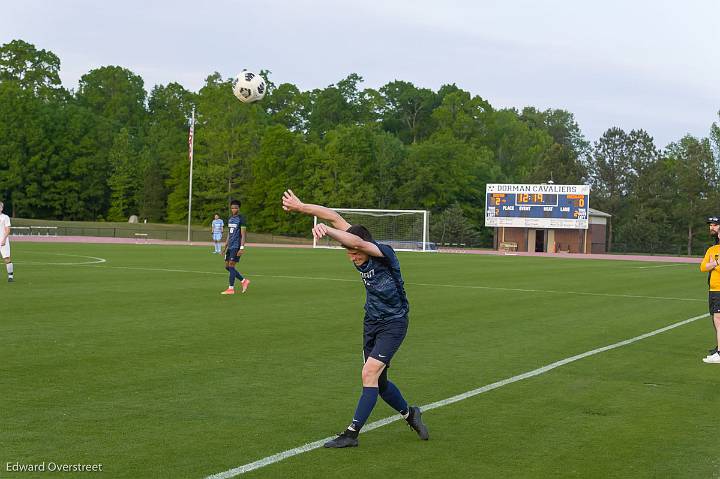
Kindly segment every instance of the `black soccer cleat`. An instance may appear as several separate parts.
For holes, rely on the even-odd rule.
[[[10,277],[8,279],[9,284],[10,283],[14,282],[14,278]]]
[[[408,424],[418,435],[422,440],[429,440],[429,433],[427,428],[424,424],[421,419],[421,409],[413,405],[410,409],[410,414],[406,420]]]
[[[353,437],[348,430],[347,430],[342,433],[338,434],[336,438],[332,440],[325,443],[324,446],[326,448],[333,448],[358,447],[358,441],[357,436]]]

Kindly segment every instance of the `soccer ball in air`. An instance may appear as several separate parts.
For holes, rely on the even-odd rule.
[[[264,79],[258,74],[245,70],[244,70],[238,74],[233,85],[233,93],[241,102],[250,103],[260,100],[264,97],[266,90],[266,84]]]

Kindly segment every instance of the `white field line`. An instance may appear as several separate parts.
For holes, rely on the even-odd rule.
[[[520,292],[591,296],[636,299],[644,299],[678,301],[695,302],[706,302],[704,299],[676,297],[652,296],[609,293],[602,293],[575,291],[514,288],[468,285],[458,285],[431,283],[418,283],[406,282],[405,285],[462,289],[472,289],[497,291]],[[79,265],[80,266],[89,266],[93,267],[131,270],[165,272],[172,272],[193,274],[216,275],[226,276],[227,272],[207,271],[201,271],[167,268],[153,268],[121,266],[111,266]],[[285,279],[315,280],[326,281],[351,282],[358,282],[354,279],[336,278],[306,276],[254,274],[250,276]]]
[[[541,375],[561,366],[607,351],[625,346],[707,317],[707,314],[702,314],[638,336],[563,359],[519,375],[498,381],[464,393],[419,407],[423,412],[452,404],[469,398],[519,381]],[[283,460],[321,447],[326,442],[333,438],[329,437],[302,445],[226,471],[209,476],[205,479],[228,479],[278,462]],[[402,419],[400,415],[395,415],[365,425],[360,433],[364,433]]]
[[[78,255],[57,253],[38,253],[36,254],[49,255],[70,257],[79,258],[89,259],[92,261],[76,262],[45,262],[27,261],[13,262],[19,264],[28,265],[26,264],[39,265],[51,265],[74,266],[97,264],[106,262],[106,259],[102,258],[82,255]]]
[[[705,302],[707,300],[692,298],[670,297],[636,295],[609,293],[579,292],[573,291],[546,290],[534,289],[511,288],[482,286],[462,285],[457,285],[418,283],[405,283],[411,285],[450,288],[479,289],[488,290],[509,291],[524,292],[539,293],[568,294],[573,295],[594,296],[622,298],[645,299],[688,301],[694,302],[699,301]]]
[[[690,265],[696,267],[697,267],[697,264],[693,263],[675,263],[671,264],[658,265],[650,266],[644,266],[634,267],[630,269],[645,269],[664,268],[669,267],[686,266]]]

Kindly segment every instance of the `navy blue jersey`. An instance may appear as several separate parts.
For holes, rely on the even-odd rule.
[[[241,227],[246,226],[245,218],[241,215],[237,215],[229,218],[228,221],[228,230],[229,228],[228,236],[227,249],[239,249],[241,242]]]
[[[365,321],[386,321],[402,319],[406,318],[409,311],[409,306],[404,288],[404,283],[400,269],[400,265],[395,252],[389,245],[374,243],[385,257],[370,257],[366,263],[355,268],[360,272],[366,289]]]

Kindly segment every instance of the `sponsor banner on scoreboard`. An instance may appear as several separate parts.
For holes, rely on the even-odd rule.
[[[486,184],[486,195],[485,226],[494,227],[516,227],[539,228],[575,229],[588,229],[589,194],[590,190],[589,185],[524,184]]]

